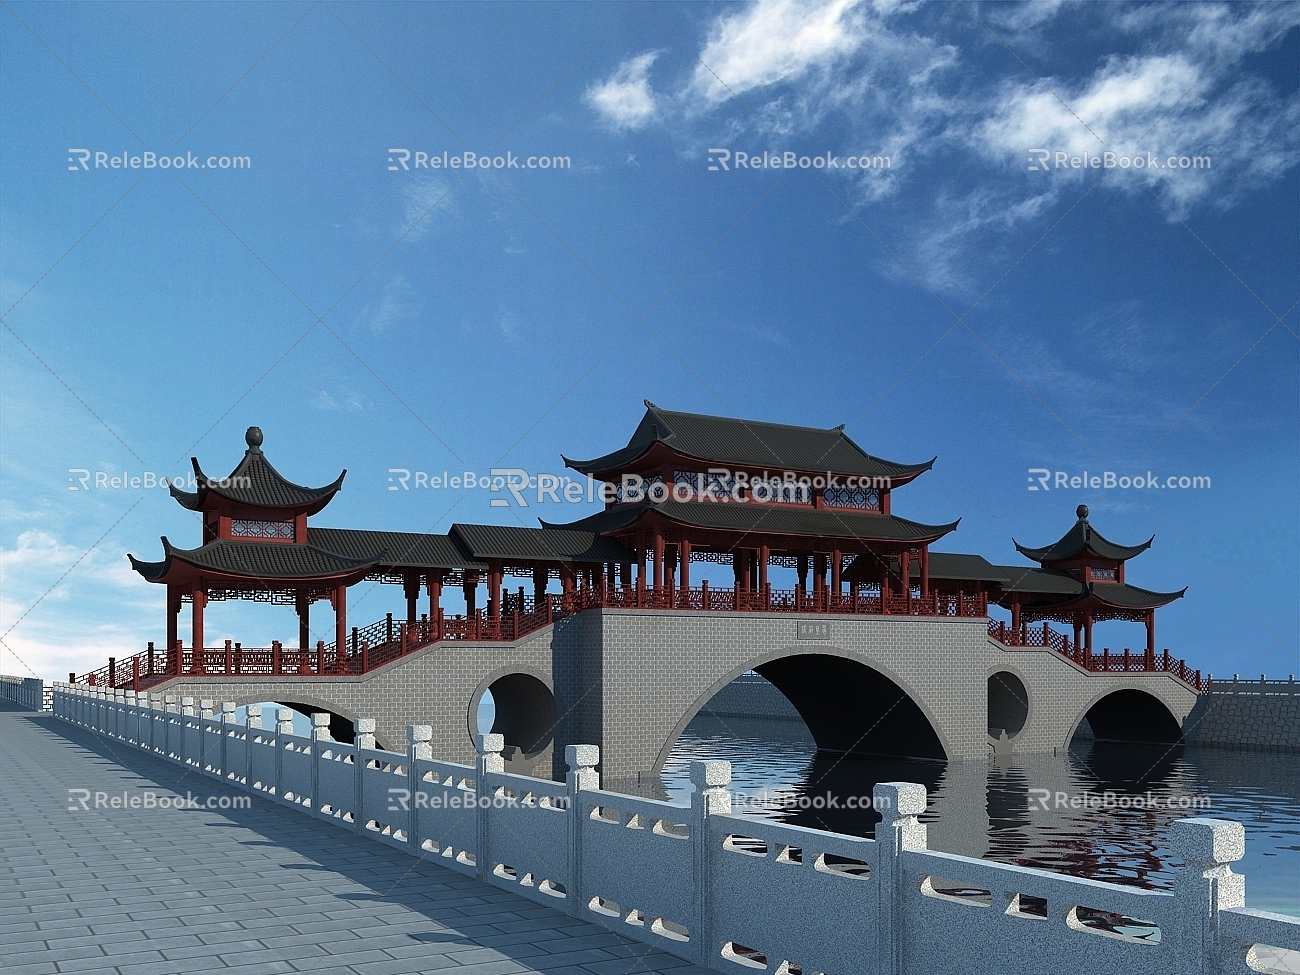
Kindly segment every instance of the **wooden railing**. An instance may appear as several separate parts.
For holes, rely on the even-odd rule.
[[[1191,669],[1183,659],[1172,657],[1167,647],[1160,653],[1144,651],[1133,653],[1127,647],[1120,653],[1112,653],[1108,647],[1099,654],[1072,642],[1068,635],[1053,630],[1047,622],[1037,625],[1022,624],[1018,632],[1004,621],[990,620],[988,624],[990,637],[1007,646],[1026,647],[1046,647],[1056,651],[1090,672],[1101,673],[1168,673],[1201,693],[1208,688],[1208,679],[1203,681],[1200,669]]]

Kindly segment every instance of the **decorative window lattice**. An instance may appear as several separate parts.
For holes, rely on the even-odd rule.
[[[880,510],[880,491],[873,489],[838,487],[829,487],[823,490],[823,503],[829,506],[873,510]]]
[[[1091,573],[1092,579],[1099,581],[1115,581],[1117,577],[1116,569],[1092,568]]]
[[[243,538],[293,539],[295,535],[295,526],[293,521],[273,521],[242,519],[236,519],[232,521],[231,531],[232,537]]]

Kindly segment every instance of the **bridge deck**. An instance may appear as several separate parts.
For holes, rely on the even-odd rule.
[[[449,975],[623,975],[674,970],[677,975],[703,975],[702,969],[487,885],[339,830],[254,795],[251,808],[235,811],[136,809],[69,810],[69,789],[115,794],[244,795],[215,782],[0,699],[0,968],[7,975],[84,972],[138,975],[213,972],[246,975],[311,971],[320,975],[402,975],[437,971]]]

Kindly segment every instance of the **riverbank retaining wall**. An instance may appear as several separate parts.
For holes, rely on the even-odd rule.
[[[1289,680],[1229,681],[1213,681],[1207,692],[1201,695],[1184,723],[1184,736],[1187,743],[1201,747],[1262,751],[1300,752],[1300,685],[1293,678]]]

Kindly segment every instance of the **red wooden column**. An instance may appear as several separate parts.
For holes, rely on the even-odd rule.
[[[653,536],[653,561],[654,571],[653,584],[656,591],[662,590],[664,586],[665,550],[665,544],[662,529],[656,526]]]
[[[827,570],[827,559],[826,555],[818,553],[813,556],[814,565],[813,570],[813,587],[815,592],[820,595],[826,584]]]
[[[683,591],[689,589],[690,583],[689,572],[691,544],[688,538],[682,538],[678,545],[680,566],[679,572],[680,576],[680,587]]]
[[[808,572],[808,557],[805,555],[799,555],[796,560],[797,582],[797,589],[801,595],[806,595],[807,590]]]
[[[1155,613],[1154,609],[1148,609],[1146,613],[1146,628],[1147,638],[1145,654],[1145,668],[1149,671],[1154,669],[1155,639]]]
[[[901,584],[906,602],[908,613],[911,609],[911,589],[910,578],[911,556],[910,550],[905,550],[901,553],[900,560],[900,576]]]
[[[1013,642],[1019,642],[1021,617],[1019,596],[1014,596],[1011,608],[1012,618],[1011,625]]]
[[[403,585],[407,606],[407,623],[415,623],[417,619],[420,584],[419,573],[407,571],[403,575]]]
[[[741,564],[740,589],[747,594],[751,591],[752,587],[751,564],[752,566],[752,550],[742,549],[739,553]]]
[[[549,579],[549,566],[545,563],[535,563],[532,570],[533,592],[535,608],[540,609],[546,598],[546,592]]]
[[[299,621],[299,649],[304,651],[310,649],[309,610],[309,602],[306,590],[299,589],[296,594],[296,609]]]
[[[429,571],[425,578],[428,601],[428,613],[431,624],[435,624],[441,611],[441,602],[442,588],[445,576],[445,570],[438,569]]]
[[[206,592],[201,584],[196,584],[192,591],[192,636],[193,660],[190,673],[197,674],[204,674],[202,649],[204,645],[204,610],[207,601]],[[180,655],[178,651],[178,671],[180,667]]]
[[[478,574],[466,571],[464,575],[462,588],[466,604],[466,614],[467,618],[473,617],[476,612],[476,593],[478,582]]]
[[[502,563],[493,560],[489,563],[488,582],[488,616],[495,626],[499,624],[501,612],[501,590],[503,578],[503,572]]]
[[[928,545],[921,545],[920,554],[920,583],[921,595],[923,599],[928,599],[930,590],[929,567],[929,554]]]
[[[831,581],[831,588],[834,595],[837,600],[840,598],[842,589],[841,570],[842,572],[842,552],[838,549],[834,549],[831,554],[831,563],[830,567]]]
[[[333,593],[332,602],[336,617],[335,626],[336,639],[335,644],[336,653],[335,658],[336,662],[341,661],[346,656],[347,628],[346,595],[346,586],[339,585]]]
[[[1084,614],[1084,628],[1085,648],[1088,654],[1091,654],[1093,647],[1092,630],[1094,621],[1091,611]]]
[[[759,547],[758,552],[758,588],[760,593],[766,593],[768,582],[768,573],[770,557],[770,546],[764,545]]]
[[[179,638],[178,629],[178,619],[182,604],[180,588],[168,584],[167,591],[167,633],[165,646],[169,654],[173,651]]]
[[[880,561],[881,565],[880,585],[881,599],[881,610],[883,614],[888,614],[889,610],[888,605],[891,594],[890,589],[890,580],[889,561],[887,557],[881,557]]]

